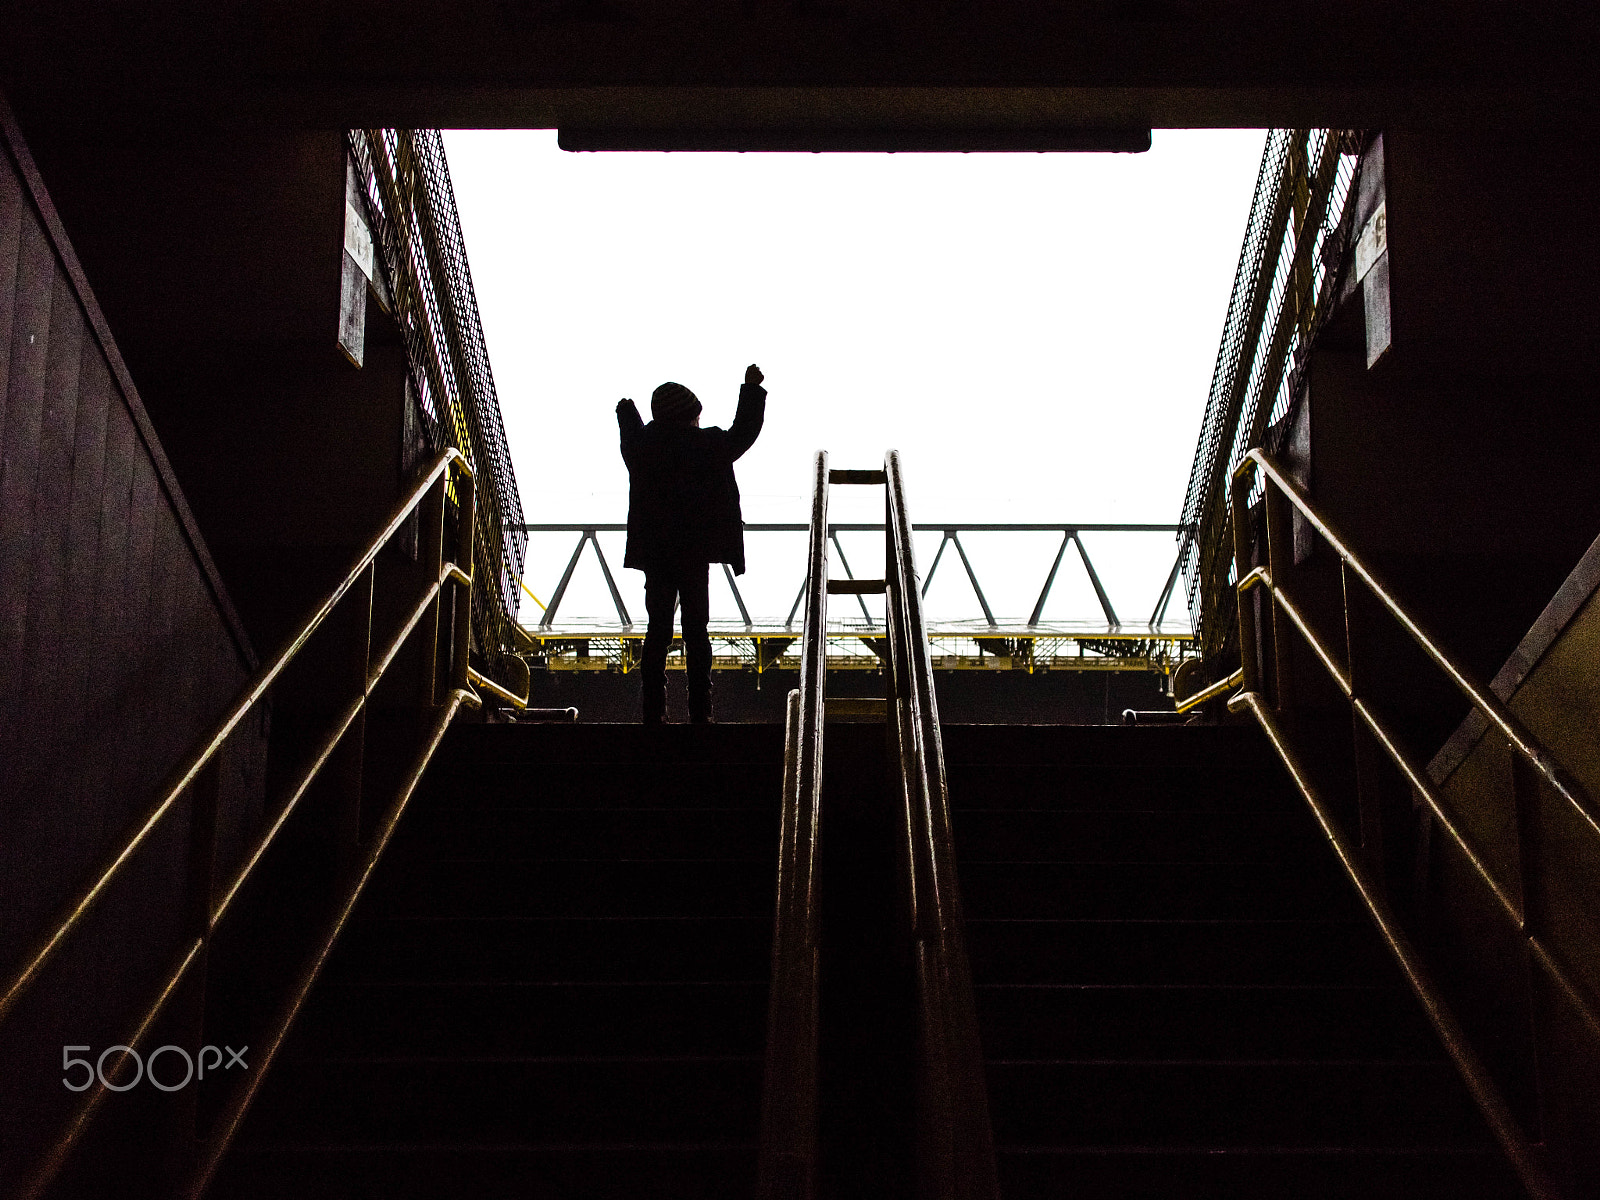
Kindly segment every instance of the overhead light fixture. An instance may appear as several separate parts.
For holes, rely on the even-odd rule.
[[[988,127],[923,127],[869,126],[814,127],[788,126],[733,127],[686,126],[670,128],[608,125],[559,128],[557,141],[562,150],[581,152],[669,151],[673,152],[906,153],[1022,153],[1091,152],[1142,153],[1151,149],[1150,129],[992,126]]]

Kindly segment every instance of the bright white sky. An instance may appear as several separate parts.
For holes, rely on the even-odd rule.
[[[483,323],[527,519],[535,523],[624,521],[628,479],[617,449],[616,399],[633,397],[647,419],[652,388],[675,379],[701,396],[705,425],[731,422],[744,366],[759,363],[769,392],[765,432],[737,467],[746,522],[806,520],[811,454],[826,447],[834,467],[878,467],[887,448],[901,451],[914,521],[1173,523],[1178,519],[1263,144],[1263,131],[1157,131],[1148,154],[883,155],[569,154],[557,149],[554,131],[449,131],[444,136]],[[1051,535],[970,535],[962,538],[997,617],[1026,618],[1060,540]],[[1086,535],[1090,553],[1124,622],[1147,620],[1176,550],[1171,535]],[[739,585],[756,620],[786,616],[803,572],[803,537],[747,533],[749,572]],[[957,559],[948,552],[927,598],[931,620],[980,615]],[[536,536],[530,546],[527,583],[548,602],[577,535]],[[611,601],[588,549],[560,610],[563,618],[608,616]],[[1059,619],[1095,617],[1099,610],[1071,551],[1045,615]],[[882,520],[882,489],[833,488],[833,520]],[[601,537],[632,617],[643,618],[642,575],[621,569],[622,534]],[[882,539],[861,533],[843,542],[857,576],[881,573]],[[725,584],[713,577],[713,618],[737,616]],[[918,542],[919,565],[926,574],[940,536]]]

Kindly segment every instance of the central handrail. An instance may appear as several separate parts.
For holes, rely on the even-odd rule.
[[[917,1093],[919,1193],[942,1200],[998,1200],[999,1190],[982,1054],[964,935],[940,729],[930,656],[899,454],[892,450],[885,457],[890,720],[901,786],[917,996],[920,1052]]]
[[[788,693],[777,893],[762,1107],[757,1195],[764,1200],[802,1200],[815,1194],[818,1150],[819,911],[817,878],[820,831],[828,579],[828,454],[818,450],[815,460],[799,688]]]
[[[127,837],[65,908],[7,983],[0,999],[0,1024],[15,1012],[18,1003],[65,947],[141,850],[189,795],[195,801],[197,828],[216,829],[215,763],[222,748],[348,595],[366,607],[366,650],[352,697],[338,707],[331,723],[232,875],[218,888],[207,872],[190,904],[193,914],[173,965],[132,1031],[120,1044],[137,1053],[193,973],[204,975],[208,947],[236,900],[343,741],[365,716],[375,689],[412,634],[421,629],[432,642],[425,653],[426,692],[433,711],[420,750],[368,843],[357,847],[349,884],[326,936],[291,991],[289,1004],[258,1050],[258,1067],[222,1111],[215,1133],[201,1150],[188,1194],[199,1195],[214,1170],[338,934],[372,872],[433,753],[461,705],[479,706],[473,680],[486,681],[469,664],[476,480],[470,463],[454,448],[446,449],[425,469],[356,558],[346,575],[307,616],[276,656],[257,670],[217,725],[172,774],[153,805],[135,823]],[[423,536],[434,575],[387,644],[370,646],[372,601],[377,556],[409,520],[424,508]],[[48,1189],[111,1090],[103,1076],[85,1094],[69,1122],[31,1171],[18,1196],[39,1196]],[[444,517],[448,498],[456,500],[457,536],[453,562],[445,558]],[[455,588],[450,629],[440,629],[448,588]],[[492,690],[513,706],[524,707],[526,700],[495,684]],[[448,678],[439,686],[439,650],[447,653]],[[126,1055],[112,1075],[126,1066]]]
[[[1350,614],[1352,583],[1360,583],[1492,727],[1498,729],[1514,758],[1526,763],[1594,833],[1600,834],[1593,804],[1582,787],[1489,689],[1459,665],[1401,604],[1382,577],[1354,551],[1341,531],[1264,450],[1252,449],[1233,475],[1231,500],[1237,594],[1261,589],[1270,602],[1263,615],[1273,628],[1272,654],[1280,670],[1277,706],[1265,696],[1255,621],[1248,605],[1238,604],[1241,668],[1224,683],[1240,683],[1242,691],[1228,702],[1230,710],[1249,710],[1263,728],[1333,846],[1529,1193],[1540,1198],[1560,1196],[1534,1141],[1522,1127],[1406,932],[1386,893],[1380,863],[1365,844],[1366,829],[1379,821],[1364,793],[1357,797],[1364,837],[1358,845],[1343,830],[1274,711],[1287,705],[1285,641],[1291,630],[1304,640],[1350,706],[1356,726],[1371,735],[1494,899],[1498,912],[1521,934],[1531,962],[1539,966],[1593,1036],[1600,1039],[1600,1010],[1573,972],[1543,938],[1526,903],[1527,885],[1498,880],[1485,855],[1451,814],[1434,780],[1380,715],[1358,676]],[[1285,500],[1328,545],[1340,561],[1346,617],[1345,664],[1341,663],[1284,585],[1290,562]],[[1258,475],[1263,485],[1267,528],[1267,563],[1252,567],[1248,538],[1250,497]]]

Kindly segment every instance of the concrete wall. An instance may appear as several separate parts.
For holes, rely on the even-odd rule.
[[[153,803],[165,778],[208,733],[255,666],[254,656],[96,301],[9,114],[0,107],[0,556],[0,965],[7,979]],[[107,1045],[124,1040],[136,1008],[148,1002],[179,941],[189,882],[190,811],[185,800],[166,820],[59,958],[0,1027],[0,1192],[7,1190],[76,1097],[60,1084],[63,1044]],[[260,816],[267,728],[258,720],[239,732],[223,751],[219,777],[219,869],[234,867]]]
[[[1507,741],[1475,715],[1464,722],[1430,767],[1446,809],[1500,884],[1525,905],[1529,927],[1590,999],[1600,994],[1600,905],[1592,883],[1600,872],[1600,835],[1594,827],[1600,790],[1600,753],[1593,740],[1600,704],[1600,549],[1598,539],[1494,680],[1494,692],[1575,780],[1586,814],[1529,771],[1515,768]],[[1573,1195],[1591,1194],[1600,1182],[1600,1042],[1546,971],[1528,958],[1520,938],[1460,850],[1437,829],[1423,899],[1433,937],[1468,1015],[1485,1031],[1505,1073],[1538,1079],[1542,1104],[1531,1108],[1555,1150],[1555,1165],[1569,1180]]]
[[[367,303],[365,367],[356,368],[339,349],[346,173],[345,139],[342,130],[224,129],[167,124],[155,130],[108,125],[70,132],[50,127],[34,135],[42,168],[148,404],[149,412],[247,627],[265,653],[274,649],[311,603],[337,581],[393,504],[401,487],[406,360],[398,328],[377,303]]]
[[[1357,288],[1318,344],[1311,367],[1309,401],[1311,491],[1365,555],[1373,556],[1408,601],[1485,677],[1493,673],[1600,528],[1600,489],[1594,488],[1591,447],[1600,443],[1595,374],[1600,365],[1600,335],[1588,299],[1600,266],[1600,244],[1590,215],[1600,194],[1600,173],[1592,133],[1549,134],[1395,129],[1384,133],[1363,183],[1372,195],[1357,222],[1385,200],[1388,223],[1387,275],[1392,344],[1373,366],[1367,366],[1363,289]]]
[[[1557,135],[1387,129],[1362,162],[1355,230],[1383,203],[1388,220],[1382,294],[1347,276],[1343,303],[1317,341],[1292,455],[1317,502],[1452,656],[1484,681],[1516,662],[1575,565],[1589,574],[1588,590],[1510,702],[1586,787],[1600,786],[1600,761],[1593,738],[1600,613],[1590,598],[1599,575],[1600,491],[1594,484],[1594,446],[1600,443],[1600,337],[1587,299],[1600,264],[1600,240],[1590,218],[1600,191],[1594,135],[1580,129]],[[1414,800],[1410,787],[1373,745],[1352,773],[1350,710],[1296,637],[1288,717],[1322,787],[1353,818],[1357,777],[1379,817],[1382,875],[1469,1034],[1532,1140],[1546,1142],[1550,1166],[1576,1197],[1600,1188],[1600,1158],[1595,1157],[1600,1042],[1529,954],[1523,938],[1461,851]],[[1451,739],[1435,766],[1447,810],[1506,892],[1528,906],[1530,928],[1563,959],[1591,998],[1600,982],[1592,882],[1600,859],[1600,835],[1549,787],[1515,780],[1506,739],[1488,734],[1461,753],[1466,700],[1356,584],[1352,623],[1357,690],[1421,761]],[[1345,611],[1333,556],[1313,546],[1286,575],[1292,591],[1339,659],[1346,657]],[[1389,344],[1374,343],[1374,313],[1386,308]]]

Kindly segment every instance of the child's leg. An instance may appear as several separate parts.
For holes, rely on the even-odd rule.
[[[641,658],[641,678],[643,721],[648,724],[663,722],[666,710],[666,658],[671,645],[674,611],[677,600],[677,582],[674,571],[658,568],[646,570],[646,605],[648,625]]]
[[[708,583],[709,567],[705,562],[684,565],[678,573],[682,628],[687,670],[687,686],[691,721],[703,722],[711,719],[712,651],[707,629],[709,613]]]

